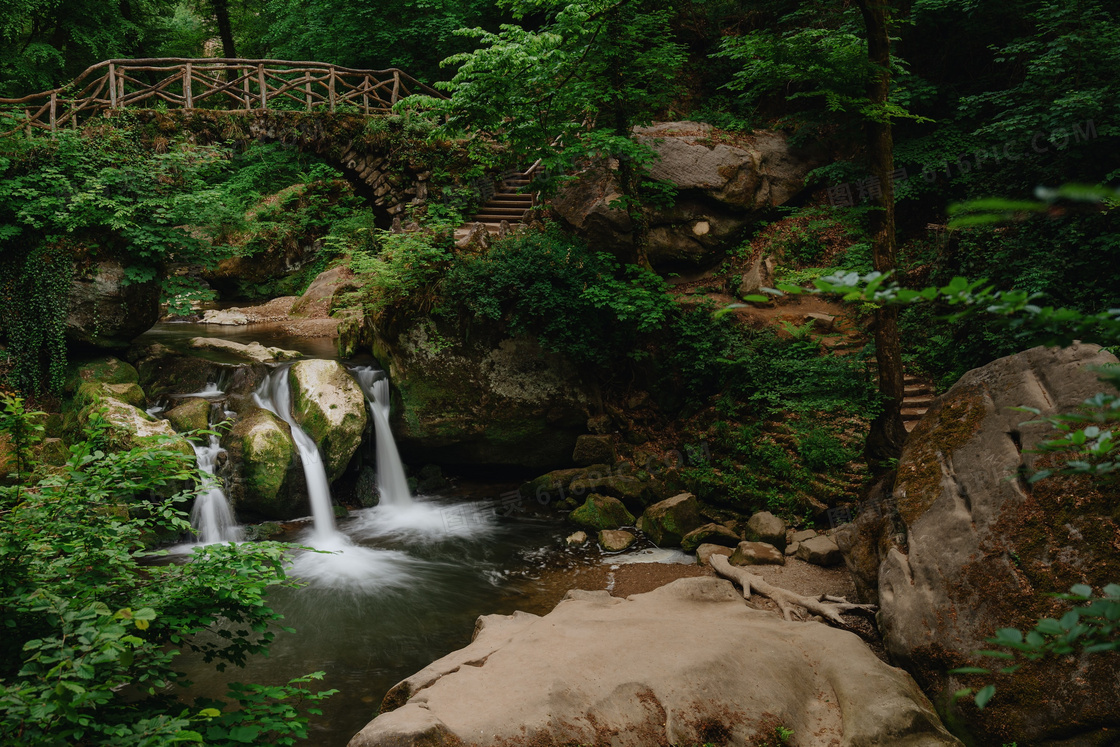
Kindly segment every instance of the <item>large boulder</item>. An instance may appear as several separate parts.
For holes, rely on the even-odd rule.
[[[578,366],[558,354],[545,352],[532,337],[507,337],[487,327],[472,329],[469,336],[452,323],[427,319],[409,324],[397,334],[385,335],[385,329],[374,330],[374,355],[389,371],[394,390],[393,429],[403,455],[441,464],[511,466],[545,470],[569,466],[577,436],[585,432],[590,405],[598,396],[593,382],[585,381]]]
[[[353,278],[353,274],[346,265],[340,265],[322,272],[315,278],[307,289],[291,307],[290,314],[299,317],[322,318],[329,316],[335,296],[344,291],[354,289],[357,285]]]
[[[292,396],[292,414],[294,419],[319,447],[328,476],[333,481],[341,476],[361,442],[368,418],[365,398],[357,383],[337,361],[315,359],[298,362],[289,369],[289,380]]]
[[[291,435],[289,425],[263,408],[253,407],[242,410],[231,429],[221,440],[229,455],[223,475],[226,479],[227,493],[240,516],[264,520],[285,520],[309,514],[306,485],[298,452]]]
[[[795,152],[782,133],[759,131],[746,136],[721,131],[707,124],[691,122],[666,122],[635,130],[638,141],[650,146],[659,157],[649,166],[652,178],[671,184],[678,192],[671,206],[645,208],[644,218],[649,228],[646,251],[654,268],[696,268],[708,265],[740,237],[741,231],[771,208],[785,203],[804,189],[804,178],[821,160],[816,154]],[[553,209],[569,227],[595,246],[610,250],[626,261],[634,261],[634,225],[626,211],[617,207],[623,203],[615,165],[598,162],[564,185],[552,203]]]
[[[156,419],[140,408],[145,404],[145,393],[135,381],[136,371],[132,367],[115,359],[105,359],[79,368],[70,383],[77,386],[66,408],[65,429],[72,441],[80,438],[84,430],[102,418],[107,428],[103,434],[104,442],[109,448],[121,451],[140,448],[171,449],[192,457],[194,452],[188,441],[177,434],[168,421]],[[106,380],[97,380],[102,375]]]
[[[188,398],[166,413],[167,419],[177,432],[200,430],[208,428],[211,408],[211,404],[208,400],[200,398]]]
[[[700,514],[698,501],[692,494],[684,493],[649,506],[639,519],[638,528],[649,537],[651,541],[660,546],[680,546],[684,537],[705,523]]]
[[[1115,357],[1090,344],[1061,349],[1038,348],[1000,359],[964,375],[946,394],[937,399],[911,434],[899,462],[893,493],[865,506],[855,522],[837,533],[854,576],[865,585],[877,563],[877,592],[884,643],[893,660],[907,667],[931,697],[954,711],[953,719],[979,743],[1049,745],[1096,745],[1112,740],[1120,715],[1120,685],[1114,656],[1080,655],[1029,663],[1013,674],[989,677],[999,692],[982,713],[971,706],[953,706],[952,693],[958,688],[977,685],[977,679],[948,674],[954,667],[991,663],[974,655],[1000,627],[1031,628],[1039,617],[1060,617],[1070,604],[1047,595],[1083,582],[1097,588],[1120,579],[1120,555],[1115,548],[1120,529],[1115,490],[1075,477],[1050,478],[1029,485],[1022,476],[1056,460],[1031,451],[1052,433],[1047,426],[1023,424],[1033,417],[1012,408],[1028,405],[1048,414],[1073,411],[1085,398],[1104,389],[1091,367],[1117,362]]]
[[[126,348],[134,339],[152,327],[158,321],[161,284],[159,278],[138,282],[126,282],[125,267],[119,260],[105,259],[85,267],[76,268],[71,286],[66,324],[66,335],[69,342],[82,346],[112,349]]]
[[[778,726],[792,730],[799,745],[957,746],[959,742],[947,733],[930,704],[908,674],[881,662],[856,635],[819,624],[788,622],[774,614],[750,608],[729,582],[711,577],[683,578],[649,593],[618,599],[605,592],[572,591],[545,617],[522,613],[480,617],[472,644],[437,661],[395,686],[385,697],[380,714],[349,742],[349,747],[437,747],[455,745],[604,744],[633,747],[662,744],[770,744]]]
[[[569,515],[570,520],[577,524],[596,530],[615,529],[624,526],[632,526],[635,520],[633,516],[620,501],[612,497],[593,494],[586,499],[584,504],[572,511]]]

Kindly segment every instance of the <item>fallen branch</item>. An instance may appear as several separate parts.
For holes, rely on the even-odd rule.
[[[774,601],[782,612],[787,621],[793,621],[793,613],[797,608],[801,608],[812,614],[819,615],[833,625],[846,629],[852,629],[840,615],[849,612],[858,612],[872,615],[877,609],[875,605],[850,603],[845,598],[826,595],[804,596],[780,587],[773,586],[760,576],[753,574],[742,568],[731,565],[725,555],[711,555],[709,562],[714,571],[720,576],[740,585],[743,590],[744,598],[749,600],[753,591]]]

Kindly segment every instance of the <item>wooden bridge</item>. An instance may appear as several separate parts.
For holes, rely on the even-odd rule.
[[[15,99],[0,98],[0,138],[24,131],[29,137],[36,132],[79,127],[79,121],[107,111],[133,106],[188,110],[201,109],[248,113],[261,110],[352,112],[367,115],[387,111],[402,98],[416,93],[444,99],[444,95],[397,69],[361,70],[314,62],[216,58],[111,59],[88,68],[72,82],[59,88]]]

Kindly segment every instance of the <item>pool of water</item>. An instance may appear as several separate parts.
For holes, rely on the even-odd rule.
[[[196,684],[191,695],[221,696],[228,680],[274,684],[315,671],[326,671],[324,682],[312,684],[314,689],[337,688],[340,692],[322,703],[323,715],[312,717],[309,745],[341,747],[375,715],[384,695],[393,685],[442,656],[468,644],[478,615],[509,612],[520,609],[544,615],[558,601],[557,590],[544,588],[536,582],[542,570],[580,561],[561,545],[568,530],[558,517],[517,512],[506,518],[480,507],[496,499],[510,486],[471,486],[446,497],[418,497],[412,506],[364,509],[339,522],[339,534],[325,539],[316,535],[309,522],[283,540],[314,545],[330,554],[293,552],[291,573],[307,583],[302,589],[280,589],[270,594],[270,603],[297,632],[277,635],[268,658],[257,657],[246,669],[219,674],[207,665],[184,656],[180,663]]]

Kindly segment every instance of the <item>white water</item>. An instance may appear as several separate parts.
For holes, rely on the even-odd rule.
[[[216,436],[210,435],[208,444],[204,446],[192,443],[196,456],[198,468],[202,472],[204,481],[191,513],[191,522],[199,534],[199,545],[241,541],[242,533],[236,522],[227,498],[222,489],[220,480],[215,476],[215,465],[218,454],[224,452]]]
[[[254,393],[254,399],[258,406],[268,410],[289,424],[293,438],[300,455],[305,475],[316,535],[313,540],[330,539],[337,535],[329,483],[319,450],[313,439],[302,430],[291,414],[291,396],[288,378],[289,366],[281,366],[272,371]]]
[[[215,382],[211,382],[206,384],[201,391],[187,394],[175,395],[180,398],[215,398],[224,396],[225,392],[220,389],[219,383]]]
[[[365,395],[375,426],[378,486],[382,505],[401,507],[411,506],[413,501],[396,444],[389,425],[390,403],[389,383],[383,371],[367,366],[350,369]]]

